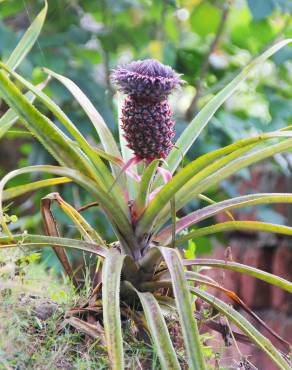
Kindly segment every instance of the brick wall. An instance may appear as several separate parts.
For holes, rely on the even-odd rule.
[[[243,301],[262,319],[273,329],[290,343],[292,343],[292,295],[276,287],[254,278],[234,272],[220,269],[213,269],[207,273],[221,282],[227,288],[236,292]],[[292,237],[286,238],[272,234],[266,233],[246,232],[242,233],[236,232],[227,235],[228,245],[231,249],[233,261],[239,262],[265,270],[288,280],[292,282]],[[277,171],[270,160],[250,168],[250,180],[243,180],[235,177],[231,180],[235,186],[239,195],[243,195],[255,193],[283,192],[292,193],[292,177],[284,176]],[[272,370],[276,369],[267,356],[255,347],[240,345],[243,354],[251,355],[250,360],[260,370]],[[258,207],[251,207],[243,211],[239,210],[231,211],[236,220],[258,220],[260,215],[265,220],[264,212]],[[286,225],[292,226],[292,204],[274,204],[272,209],[282,215]],[[225,363],[227,368],[241,368],[232,366],[235,359],[240,357],[234,346],[224,353],[221,366]],[[226,259],[226,246],[218,245],[218,242],[214,242],[214,250],[211,257],[216,259]],[[224,212],[217,216],[217,222],[229,221],[228,217]],[[279,344],[264,329],[260,329],[264,335],[271,339],[274,344]],[[226,297],[213,291],[218,296],[226,301]]]
[[[259,280],[246,275],[231,271],[220,269],[211,269],[206,273],[221,283],[225,287],[237,293],[240,298],[262,319],[274,330],[289,342],[292,343],[292,295],[276,287]],[[292,240],[274,237],[269,239],[266,234],[264,238],[256,234],[252,235],[248,234],[231,234],[229,240],[229,246],[231,250],[232,260],[270,272],[286,279],[292,282]],[[268,357],[254,346],[239,344],[240,349],[259,370],[272,370],[277,369],[271,362]],[[235,368],[235,362],[240,360],[240,356],[234,345],[225,351],[220,360],[220,365],[229,368]],[[218,259],[226,259],[226,248],[215,242],[215,247],[211,258]],[[262,327],[253,322],[264,335],[265,335],[280,349],[284,349],[278,341],[274,338]],[[230,302],[223,293],[213,290],[209,291],[225,301]],[[213,344],[218,345],[218,338],[214,338]]]

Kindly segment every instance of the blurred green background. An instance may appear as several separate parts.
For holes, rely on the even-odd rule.
[[[117,120],[115,87],[111,85],[110,72],[116,66],[136,59],[155,58],[177,70],[187,82],[183,88],[172,96],[171,101],[177,122],[176,129],[178,135],[202,106],[240,71],[253,58],[277,40],[286,37],[292,37],[292,0],[181,0],[102,0],[98,1],[86,0],[50,0],[48,15],[39,41],[19,68],[19,72],[36,84],[46,78],[41,67],[47,67],[74,80],[93,102],[113,132],[117,133]],[[257,73],[252,75],[218,112],[189,153],[185,161],[244,137],[263,131],[269,131],[292,124],[291,96],[292,68],[292,48],[286,47],[261,66]],[[0,138],[0,176],[21,166],[54,163],[52,159],[33,138],[29,136],[21,125],[17,125],[4,138]],[[0,5],[0,56],[4,61],[16,45],[18,40],[42,7],[42,0],[1,0]],[[51,81],[45,91],[60,105],[92,144],[99,142],[87,118],[69,93],[55,81]],[[20,217],[12,228],[40,232],[42,228],[39,210],[39,199],[51,190],[43,190],[16,200],[11,209]],[[257,190],[260,181],[253,185],[253,173],[249,170],[244,170],[228,181],[224,181],[219,188],[211,189],[208,195],[215,200]],[[291,179],[292,154],[277,155],[273,162],[262,164],[265,174],[269,173],[271,178]],[[63,186],[59,190],[67,201],[77,207],[90,201],[79,188],[71,185]],[[113,240],[112,232],[102,214],[94,208],[86,213],[87,219],[109,240]],[[283,223],[287,215],[270,208],[258,208],[256,218]],[[73,236],[75,231],[63,214],[56,210],[63,234]],[[211,242],[205,239],[198,243],[200,252],[211,251]],[[12,181],[11,186],[26,182],[30,178],[23,176]],[[199,206],[198,200],[189,205],[188,211]],[[6,110],[5,104],[0,101],[0,113]],[[264,181],[264,189],[271,184]]]

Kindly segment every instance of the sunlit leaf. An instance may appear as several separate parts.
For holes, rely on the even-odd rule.
[[[173,289],[180,320],[189,366],[190,369],[198,370],[202,370],[206,368],[201,346],[197,324],[195,320],[189,294],[183,268],[182,263],[176,250],[174,250],[167,248],[159,248],[164,258],[171,275]]]
[[[219,260],[211,259],[197,259],[195,260],[183,260],[183,264],[186,266],[190,266],[194,265],[201,266],[206,266],[226,269],[246,274],[258,279],[262,280],[270,284],[277,286],[282,289],[286,290],[292,294],[292,283],[283,278],[277,276],[265,271],[260,270],[254,267],[241,264],[236,262],[230,261]]]
[[[259,162],[260,161],[273,156],[278,153],[280,153],[291,150],[292,146],[292,139],[286,139],[279,143],[275,144],[271,144],[267,147],[252,151],[250,154],[242,155],[226,164],[224,167],[218,169],[210,167],[213,171],[208,173],[208,176],[198,178],[194,178],[189,181],[177,194],[178,202],[178,208],[185,204],[197,194],[204,192],[212,186],[219,183],[226,178],[232,175],[242,169],[246,167]]]
[[[224,211],[255,205],[259,204],[280,203],[292,203],[292,194],[270,193],[264,193],[260,194],[253,194],[234,198],[230,199],[202,208],[191,213],[177,221],[176,226],[176,232],[179,233],[184,229],[205,219],[211,217]],[[159,233],[155,239],[163,244],[170,242],[171,238],[170,234],[171,232],[171,227],[166,227],[163,231]]]
[[[100,158],[99,153],[100,155],[102,151],[91,147],[89,144],[73,123],[57,104],[36,86],[33,85],[18,74],[12,71],[0,62],[0,67],[7,71],[12,76],[25,87],[31,91],[36,97],[42,101],[47,108],[56,116],[80,146],[76,146],[77,149],[81,148],[95,166],[97,175],[100,182],[104,182],[107,188],[110,188],[114,182],[114,178],[111,174],[107,167]],[[126,214],[127,212],[127,206],[121,189],[117,185],[112,188],[112,193],[123,209]],[[111,164],[116,163],[123,164],[123,163],[120,157],[116,157],[106,153],[102,157],[107,157]],[[68,145],[72,146],[71,142],[68,140],[67,146]],[[117,169],[116,164],[113,168]]]
[[[229,221],[217,224],[205,227],[200,228],[192,231],[176,239],[176,245],[180,244],[187,240],[206,235],[214,234],[214,233],[230,231],[235,230],[260,231],[266,232],[277,233],[292,236],[292,227],[285,226],[268,223],[255,221]]]
[[[148,202],[150,193],[151,186],[153,182],[154,177],[156,173],[157,168],[160,162],[160,160],[153,160],[148,166],[144,172],[140,183],[139,186],[137,198],[135,204],[135,211],[137,215],[136,214],[137,218],[142,213]]]
[[[58,237],[53,237],[40,235],[22,234],[13,235],[12,239],[7,236],[0,236],[0,249],[2,248],[33,247],[37,248],[42,247],[55,246],[62,247],[70,249],[74,249],[90,253],[103,257],[105,257],[107,251],[108,250],[94,243],[90,243],[80,240]]]
[[[170,216],[170,207],[166,205],[175,194],[176,211],[180,209],[189,201],[206,190],[211,186],[202,186],[210,179],[212,179],[212,185],[229,176],[240,169],[273,155],[279,152],[284,151],[292,147],[292,140],[288,139],[281,143],[277,144],[270,144],[270,147],[264,148],[250,154],[245,157],[240,157],[245,153],[252,149],[256,144],[274,137],[291,137],[291,131],[282,131],[259,136],[244,141],[240,141],[222,149],[200,157],[192,162],[177,173],[159,192],[149,204],[140,218],[137,227],[137,235],[142,235],[156,223],[156,228],[165,223]],[[229,172],[225,170],[228,164],[231,167]],[[218,159],[218,152],[221,154]],[[225,157],[220,156],[226,153]],[[220,171],[220,175],[216,174]]]
[[[220,183],[219,182],[232,175],[241,169],[274,155],[292,149],[292,139],[287,139],[277,144],[271,144],[266,147],[254,150],[249,154],[245,155],[239,150],[224,157],[207,166],[207,167],[201,170],[177,191],[175,199],[176,199],[176,209],[179,210],[186,204],[200,194],[206,192],[210,187]],[[169,207],[166,205],[163,210],[160,212],[158,226],[166,222],[169,217]],[[292,134],[287,131],[288,137]],[[173,178],[179,177],[180,173]],[[172,192],[169,187],[167,191]],[[160,210],[161,208],[161,199],[160,201]],[[154,212],[154,208],[153,206],[152,212]]]
[[[236,77],[225,87],[204,106],[192,121],[183,132],[176,143],[176,147],[172,150],[167,160],[169,171],[174,172],[180,163],[183,155],[184,156],[206,126],[218,109],[237,89],[243,81],[267,59],[292,41],[292,39],[286,39],[276,43],[245,67],[240,74]],[[182,155],[177,155],[179,151]]]
[[[111,249],[107,252],[102,271],[102,291],[103,313],[104,328],[107,348],[112,370],[123,370],[124,368],[123,343],[120,312],[120,288],[121,272],[125,256],[121,255],[117,250]]]
[[[180,369],[179,363],[168,332],[167,327],[160,308],[159,305],[154,297],[151,293],[145,293],[137,292],[143,307],[143,310],[145,314],[151,335],[153,341],[158,354],[161,365],[163,370],[174,369],[172,370]]]
[[[197,288],[189,287],[190,291],[197,296],[203,300],[208,303],[217,310],[223,314],[254,342],[257,346],[265,352],[270,358],[280,369],[289,370],[290,366],[285,360],[282,355],[272,344],[269,340],[265,337],[243,316],[229,305],[210,294]]]
[[[16,86],[10,81],[5,72],[0,71],[0,94],[9,106],[15,110],[21,120],[25,125],[38,139],[48,151],[61,165],[65,165],[74,168],[78,169],[82,172],[88,174],[89,176],[96,177],[94,168],[85,156],[77,149],[71,146],[69,138],[51,121],[37,110],[27,99]]]
[[[84,110],[90,119],[94,126],[100,138],[102,144],[106,152],[119,158],[121,158],[121,155],[114,138],[112,134],[101,116],[88,98],[75,83],[68,78],[54,72],[48,69],[45,69],[45,72],[52,76],[61,82],[72,94]]]
[[[11,108],[5,113],[4,113],[0,119],[0,140],[5,134],[5,133],[9,131],[14,124],[15,123],[16,123],[18,119],[18,115]],[[25,94],[29,102],[33,103],[35,99],[35,95],[30,92],[29,92]],[[40,90],[41,90],[45,87],[46,87],[48,81],[47,80],[42,83],[36,86]]]
[[[6,63],[8,67],[12,69],[16,69],[29,52],[34,45],[37,40],[40,33],[46,17],[48,6],[46,0],[44,7],[31,24],[30,26],[22,37],[18,44],[11,54]]]
[[[122,107],[123,103],[122,102],[124,98],[121,94],[118,94],[118,121],[119,139],[121,150],[122,156],[124,160],[125,163],[128,163],[135,155],[133,151],[128,147],[128,144],[124,136],[124,132],[123,131],[121,118],[122,114]],[[127,188],[129,193],[129,197],[132,199],[135,199],[137,195],[137,184],[134,180],[134,179],[128,176],[126,179]],[[136,174],[138,174],[136,165],[132,165],[131,170]]]
[[[77,171],[68,168],[46,165],[48,166],[36,166],[26,167],[11,172],[2,178],[0,182],[0,221],[2,222],[2,226],[5,226],[5,223],[2,219],[2,193],[6,183],[15,177],[21,174],[37,172],[42,173],[50,173],[59,176],[64,176],[72,180],[87,190],[98,200],[106,214],[112,222],[112,226],[119,236],[122,231],[122,234],[126,240],[128,240],[129,245],[134,245],[132,228],[129,222],[118,205],[114,203],[109,193],[104,191],[103,189],[99,189],[94,181]],[[9,232],[6,228],[5,232]]]
[[[71,179],[64,177],[60,177],[56,178],[37,181],[30,183],[13,187],[10,188],[3,191],[2,200],[2,201],[6,201],[27,193],[30,192],[46,187],[56,185],[67,183],[72,181]]]

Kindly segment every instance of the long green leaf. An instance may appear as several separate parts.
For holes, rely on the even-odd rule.
[[[272,329],[258,316],[247,306],[237,294],[232,291],[225,288],[212,279],[210,281],[200,274],[195,273],[191,271],[186,271],[185,274],[186,279],[204,285],[211,287],[222,292],[246,312],[268,331],[271,334],[276,338],[289,350],[290,344],[280,336]],[[160,288],[171,288],[171,280],[166,275],[166,279],[163,277],[158,280],[147,283],[141,285],[141,289],[151,289],[151,291],[156,290]]]
[[[151,186],[158,166],[161,161],[157,159],[151,162],[146,169],[143,175],[140,183],[139,186],[137,198],[135,204],[135,210],[137,214],[137,218],[142,213],[148,202]]]
[[[15,110],[21,120],[25,125],[38,139],[50,153],[61,165],[65,165],[69,167],[77,169],[91,177],[96,179],[96,173],[90,161],[77,149],[71,146],[69,138],[63,133],[46,117],[39,112],[27,99],[21,92],[9,79],[3,71],[0,71],[0,94],[9,106]]]
[[[262,160],[284,151],[292,149],[292,139],[287,139],[277,144],[271,144],[268,147],[259,149],[245,156],[241,156],[239,150],[234,157],[231,154],[218,160],[214,163],[209,165],[198,173],[185,184],[182,188],[178,190],[175,197],[177,210],[181,209],[186,204],[200,194],[206,192],[210,187],[215,185],[227,177],[232,175],[241,169]],[[169,207],[166,206],[160,213],[157,223],[157,227],[162,224],[165,223],[168,218]],[[285,133],[290,136],[291,132],[286,131]],[[226,160],[227,156],[230,160]],[[176,175],[180,177],[180,174]],[[152,210],[154,213],[155,209]]]
[[[136,233],[138,237],[146,232],[146,230],[151,230],[153,226],[156,222],[159,215],[164,209],[170,201],[181,188],[190,180],[199,176],[205,178],[201,172],[205,172],[210,166],[215,166],[216,162],[206,168],[198,173],[200,166],[197,166],[195,162],[198,162],[194,161],[184,168],[177,174],[163,187],[149,204],[140,218],[137,225],[136,229]],[[223,165],[236,157],[240,154],[245,152],[249,150],[251,146],[246,146],[235,151],[227,155],[217,162],[221,161],[223,167]],[[169,207],[167,207],[167,217],[170,217]]]
[[[176,313],[176,308],[174,299],[170,297],[162,296],[158,294],[159,295],[155,295],[155,297],[160,307],[165,315],[171,315]],[[215,331],[224,335],[224,330],[218,322],[214,320],[207,320],[209,321],[201,322],[200,324],[202,328],[207,328]],[[251,344],[251,340],[245,335],[232,330],[234,338],[240,342],[247,344]],[[201,318],[199,314],[198,315],[198,320],[202,319]]]
[[[64,177],[57,177],[59,178],[55,178],[37,181],[30,183],[13,187],[10,188],[4,191],[3,192],[2,197],[2,201],[6,201],[14,198],[29,192],[40,189],[45,187],[62,184],[67,183],[72,181],[71,179]]]
[[[4,136],[7,131],[11,128],[18,119],[18,115],[10,108],[0,119],[0,139]],[[29,102],[33,103],[34,99],[35,99],[35,95],[30,92],[29,92],[25,94]],[[45,80],[45,81],[41,83],[36,86],[39,90],[42,90],[47,84],[48,80]]]
[[[161,247],[160,250],[169,269],[172,281],[173,289],[180,320],[188,361],[189,369],[196,370],[203,370],[206,368],[202,351],[199,334],[196,321],[195,320],[185,277],[181,259],[180,258],[177,251],[169,248]]]
[[[197,181],[197,179],[193,179],[186,184],[177,194],[178,202],[179,203],[178,207],[180,207],[188,202],[195,194],[199,194],[204,192],[212,186],[218,183],[224,179],[232,175],[243,168],[256,163],[260,161],[273,156],[278,153],[285,152],[283,151],[291,150],[292,146],[292,139],[287,139],[279,143],[270,145],[270,146],[256,150],[249,154],[242,156],[240,156],[224,166],[203,179],[198,179],[201,181]]]
[[[130,160],[135,156],[134,152],[130,149],[124,135],[124,130],[123,132],[121,117],[122,119],[122,111],[123,101],[125,97],[120,93],[118,93],[118,120],[119,138],[122,156],[126,164],[129,160]],[[137,184],[132,177],[127,176],[126,179],[127,188],[128,190],[130,199],[134,199],[136,198],[138,189],[137,188]],[[131,170],[136,174],[138,174],[136,165],[132,165]]]
[[[112,225],[118,236],[124,235],[130,246],[135,244],[133,241],[133,230],[128,220],[120,208],[112,199],[110,195],[102,189],[98,188],[96,183],[89,178],[77,171],[67,168],[55,166],[50,166],[32,166],[13,171],[6,175],[0,182],[0,222],[2,217],[2,196],[3,190],[7,182],[16,176],[27,173],[39,172],[50,173],[55,175],[68,177],[91,193],[98,201],[110,220],[112,221]],[[122,247],[127,248],[127,243]]]
[[[40,235],[22,234],[18,234],[13,236],[12,240],[9,236],[0,236],[0,248],[31,247],[43,247],[54,246],[66,248],[79,250],[97,255],[104,258],[108,250],[103,247],[95,243],[90,243],[80,240],[58,237],[53,237]]]
[[[172,150],[167,160],[169,170],[173,173],[181,162],[182,158],[186,153],[205,127],[221,105],[233,94],[243,81],[263,63],[267,59],[292,41],[292,39],[286,39],[277,43],[271,47],[245,67],[240,74],[236,77],[224,88],[205,105],[183,132],[176,143],[176,147]]]
[[[42,103],[55,115],[69,132],[77,142],[80,146],[80,148],[84,149],[88,154],[95,158],[98,158],[97,153],[92,149],[88,143],[69,118],[56,103],[36,86],[35,86],[18,74],[10,69],[4,64],[0,62],[0,68],[4,69],[7,72],[25,87],[31,91],[35,96],[39,98]]]
[[[38,15],[31,24],[30,26],[22,37],[18,44],[11,54],[6,63],[11,69],[16,69],[29,52],[34,45],[40,33],[46,17],[48,7],[47,5],[47,1],[45,0],[45,4],[44,7]]]
[[[62,164],[64,163],[70,167],[75,168],[95,179],[96,186],[102,190],[103,190],[104,186],[99,180],[96,174],[96,170],[92,167],[92,163],[77,149],[72,147],[69,139],[49,120],[31,105],[16,87],[7,77],[3,72],[0,72],[0,93],[4,96],[6,101],[15,109],[24,122],[33,133],[37,136],[40,141],[58,161]],[[119,233],[119,238],[128,240],[129,235],[133,234],[129,221],[127,221],[128,225],[125,230],[121,225],[122,233],[119,229],[119,221],[114,225],[115,231]],[[109,194],[105,194],[105,191],[103,191],[103,198],[110,200],[108,204],[113,209],[118,205]],[[123,242],[124,248],[127,248],[127,243]],[[107,212],[108,216],[111,218],[111,212]],[[5,232],[9,232],[4,224]],[[125,232],[125,238],[121,237]],[[128,215],[124,215],[124,219]]]
[[[264,351],[277,366],[281,369],[285,370],[289,370],[290,368],[289,364],[285,361],[281,354],[272,344],[269,340],[265,337],[243,316],[229,305],[210,294],[197,288],[190,287],[190,292],[194,294],[203,300],[208,303],[217,310],[223,314],[232,322],[256,344],[260,349]]]
[[[141,217],[138,223],[136,232],[138,236],[144,234],[146,230],[150,230],[155,222],[157,228],[166,222],[169,217],[169,208],[168,203],[173,196],[177,193],[175,198],[176,210],[178,210],[190,200],[190,195],[194,186],[201,181],[205,180],[209,176],[215,173],[218,169],[225,168],[226,165],[234,160],[244,153],[250,150],[257,144],[275,137],[291,137],[291,131],[273,132],[245,140],[241,140],[231,145],[198,158],[181,170],[163,187],[149,204],[144,213]],[[273,150],[269,150],[269,155],[265,152],[266,156],[273,155]],[[260,156],[257,155],[253,157],[255,162]],[[220,180],[221,176],[216,176],[217,182]],[[205,191],[201,189],[198,194]],[[248,165],[254,162],[251,161]],[[222,170],[223,174],[226,171]]]
[[[143,293],[136,291],[139,297],[143,307],[143,310],[145,314],[153,342],[154,342],[159,358],[162,369],[166,370],[173,369],[171,370],[181,369],[175,353],[168,331],[164,318],[158,303],[154,297],[151,293]]]
[[[283,234],[292,236],[292,227],[285,226],[274,224],[262,222],[254,221],[228,221],[226,222],[217,224],[197,229],[190,232],[182,236],[177,239],[175,244],[178,245],[188,240],[203,236],[212,234],[220,232],[224,232],[234,230],[260,231],[267,232]]]
[[[107,253],[104,261],[102,273],[102,292],[103,314],[104,327],[107,347],[109,358],[111,365],[111,369],[116,370],[123,370],[124,368],[123,343],[120,312],[120,288],[121,272],[125,256],[120,254],[116,249],[110,249]]]
[[[289,351],[290,347],[289,343],[279,335],[268,325],[254,312],[250,308],[236,293],[222,286],[216,282],[210,282],[203,279],[198,278],[193,272],[189,271],[185,273],[187,280],[194,281],[199,284],[202,284],[218,290],[222,292],[234,302],[249,315],[256,320],[256,323],[260,324],[264,328],[275,338]]]
[[[215,215],[222,212],[238,208],[250,206],[259,204],[280,203],[292,203],[292,194],[270,193],[263,193],[261,194],[253,194],[234,198],[225,200],[211,205],[195,211],[182,218],[176,222],[176,233],[180,232],[184,229],[190,226]],[[168,244],[171,239],[171,225],[160,232],[155,239],[156,240],[163,244]]]
[[[66,114],[62,110],[57,104],[37,87],[33,85],[18,74],[12,71],[4,65],[5,64],[0,63],[0,67],[4,69],[25,87],[31,91],[34,95],[38,97],[41,101],[60,121],[78,143],[80,147],[90,159],[95,166],[98,172],[98,176],[100,181],[105,183],[106,187],[109,188],[111,187],[114,181],[113,177],[106,166],[100,158],[100,151],[92,148],[86,140]],[[125,214],[128,214],[128,208],[124,197],[122,192],[116,183],[112,190],[112,194],[113,194],[116,200],[121,206],[124,210]],[[122,159],[114,157],[118,161]],[[116,165],[112,167],[117,168]]]
[[[245,139],[241,139],[233,143],[226,146],[205,154],[196,159],[186,166],[187,167],[192,165],[194,168],[198,168],[196,172],[197,173],[202,169],[213,163],[214,161],[227,155],[237,150],[248,146],[253,147],[270,139],[284,137],[291,137],[291,134],[289,126],[276,131],[265,133]],[[159,177],[155,182],[156,186],[164,184]]]
[[[195,277],[200,280],[206,281],[212,283],[216,283],[216,281],[210,277],[206,275],[197,272],[191,271],[187,271],[186,270],[185,275],[187,278],[189,273],[190,273]],[[155,274],[155,282],[158,281],[163,281],[166,279],[170,279],[170,275],[168,270],[164,270],[166,271],[162,271],[159,273]],[[184,266],[188,266],[188,265],[184,263],[185,261],[189,261],[187,260],[183,260],[183,263]],[[140,285],[143,286],[144,288],[144,285]],[[191,260],[194,261],[196,260]]]
[[[76,84],[70,79],[45,68],[45,72],[55,78],[59,81],[68,89],[78,102],[84,110],[90,119],[94,126],[100,138],[102,144],[106,152],[119,158],[121,158],[120,152],[113,136],[111,132],[101,116],[88,98]]]
[[[0,140],[6,133],[6,132],[10,130],[10,129],[18,119],[18,115],[10,108],[5,114],[4,113],[0,119]],[[34,98],[34,95],[30,93],[26,95],[29,101],[32,102],[33,102]]]
[[[292,293],[292,283],[278,276],[272,274],[265,271],[260,270],[256,268],[231,261],[216,260],[210,259],[197,259],[195,260],[183,260],[183,264],[186,266],[206,266],[231,270],[246,274],[276,286],[291,293]]]

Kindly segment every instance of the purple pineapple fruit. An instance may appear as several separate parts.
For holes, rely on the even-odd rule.
[[[172,119],[172,115],[167,98],[171,91],[183,83],[178,74],[171,67],[166,66],[155,60],[150,59],[142,61],[136,61],[124,66],[120,66],[113,72],[112,77],[113,81],[118,85],[119,90],[128,95],[122,110],[122,126],[128,145],[139,159],[143,159],[152,160],[158,158],[166,158],[173,146],[172,140],[175,134],[174,127],[175,123]]]

